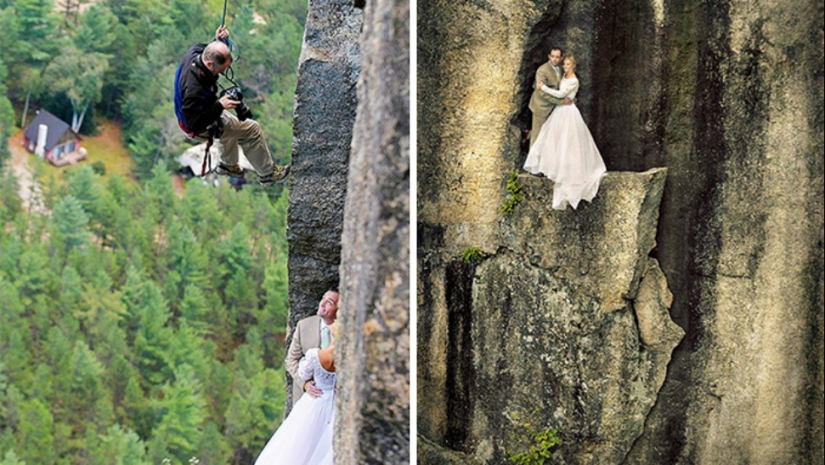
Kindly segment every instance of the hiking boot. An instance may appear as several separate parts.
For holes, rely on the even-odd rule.
[[[237,178],[243,177],[245,171],[238,165],[227,165],[221,162],[215,169],[215,173],[219,175],[224,175]]]
[[[271,174],[259,177],[259,182],[261,186],[266,187],[278,182],[285,180],[289,173],[291,165],[284,166],[280,166],[276,165],[272,173]]]

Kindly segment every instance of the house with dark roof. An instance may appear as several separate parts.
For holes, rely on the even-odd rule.
[[[27,127],[24,132],[24,144],[29,151],[49,161],[56,166],[61,166],[69,163],[73,164],[87,157],[85,151],[80,149],[80,137],[71,129],[69,124],[45,110],[39,110],[35,118]]]

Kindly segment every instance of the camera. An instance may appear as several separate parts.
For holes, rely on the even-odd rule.
[[[241,89],[237,86],[233,86],[225,90],[221,93],[221,97],[225,95],[232,99],[240,102],[235,108],[236,115],[240,121],[245,121],[246,119],[250,119],[254,118],[254,117],[251,111],[243,102],[243,94]]]

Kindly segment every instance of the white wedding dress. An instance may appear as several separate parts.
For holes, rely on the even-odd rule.
[[[598,190],[601,177],[606,173],[606,167],[592,136],[575,104],[556,106],[543,125],[535,142],[530,149],[523,169],[534,174],[543,174],[555,182],[552,208],[563,211],[568,204],[576,209],[581,199],[591,202]],[[575,98],[579,85],[578,78],[562,78],[559,90],[544,87],[544,91],[558,98]]]
[[[332,465],[332,443],[334,404],[335,373],[326,371],[321,365],[318,356],[318,349],[310,349],[299,363],[298,372],[301,379],[314,379],[316,386],[324,391],[318,399],[305,394],[295,404],[292,410],[266,445],[254,465]]]

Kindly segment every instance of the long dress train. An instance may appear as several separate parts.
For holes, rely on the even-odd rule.
[[[563,211],[568,204],[576,209],[581,199],[591,202],[598,190],[601,177],[606,173],[606,167],[597,147],[588,128],[575,104],[558,106],[553,110],[541,129],[535,143],[530,148],[524,169],[534,174],[543,174],[555,182],[552,208]],[[560,98],[575,98],[579,85],[578,78],[562,78],[559,90],[549,89],[551,95]]]
[[[318,349],[310,349],[299,363],[299,376],[303,379],[313,378],[317,387],[323,390],[323,394],[317,399],[304,394],[295,405],[290,413],[266,445],[256,460],[254,465],[322,465],[327,455],[331,464],[332,450],[332,425],[334,410],[335,373],[324,370],[318,358]]]

